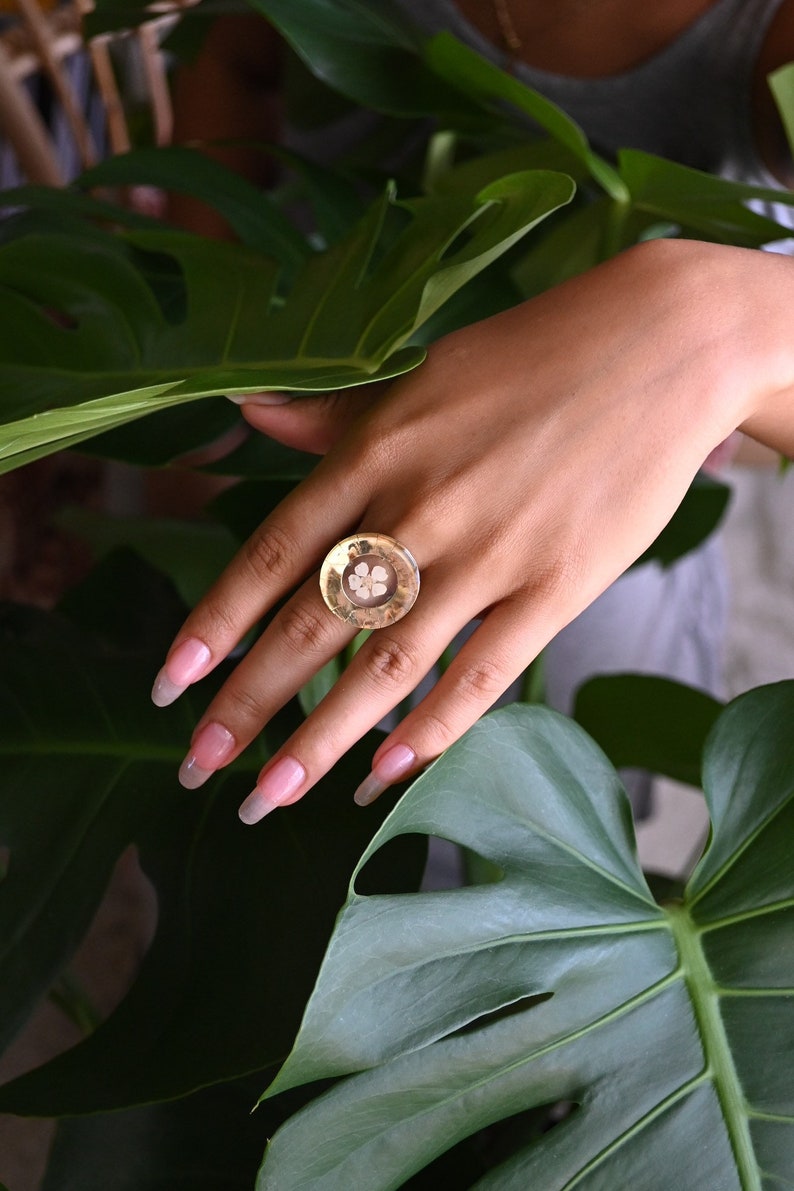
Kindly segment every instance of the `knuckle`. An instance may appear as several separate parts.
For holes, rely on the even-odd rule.
[[[230,639],[237,640],[242,632],[238,617],[238,610],[230,601],[216,598],[210,593],[204,597],[203,606],[203,622],[208,627],[200,629],[199,634],[208,641],[215,640],[227,641]]]
[[[384,640],[380,638],[373,640],[366,657],[365,662],[369,677],[377,686],[393,688],[401,686],[416,674],[416,659],[412,650],[403,642],[394,638]]]
[[[529,587],[529,595],[536,601],[552,602],[560,597],[568,596],[576,587],[582,576],[583,568],[582,562],[583,550],[572,545],[562,554],[556,553],[551,557],[537,563]]]
[[[263,710],[257,693],[247,685],[228,683],[223,693],[224,701],[224,708],[220,718],[222,723],[227,723],[231,725],[261,724]]]
[[[295,604],[283,609],[280,620],[280,629],[283,640],[294,652],[303,655],[307,652],[320,652],[328,643],[332,622],[328,616],[319,614],[312,608],[303,604]]]
[[[243,563],[247,566],[256,581],[260,582],[269,579],[282,580],[290,576],[296,555],[296,549],[292,537],[279,526],[269,524],[252,535],[243,546],[241,555]]]
[[[490,704],[504,692],[507,684],[505,673],[501,665],[489,659],[484,658],[461,665],[454,678],[454,695],[468,702]]]
[[[436,756],[457,739],[461,731],[438,709],[421,709],[413,714],[411,729],[412,739],[415,743],[417,753],[431,757]]]

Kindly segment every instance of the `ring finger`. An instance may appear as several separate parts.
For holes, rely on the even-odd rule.
[[[429,572],[423,583],[423,603],[397,624],[372,634],[329,693],[262,771],[257,786],[241,808],[241,816],[246,823],[256,823],[273,809],[298,800],[361,737],[412,692],[430,670],[455,634],[469,621],[476,610],[460,598],[459,585],[449,576],[444,578]],[[445,609],[442,617],[438,613],[438,607]]]

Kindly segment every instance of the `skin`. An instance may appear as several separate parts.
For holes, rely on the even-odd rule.
[[[794,298],[794,266],[788,258],[717,245],[664,240],[639,246],[540,297],[438,341],[421,369],[373,394],[371,390],[277,404],[247,404],[242,411],[252,426],[280,440],[325,455],[317,468],[262,525],[186,621],[156,684],[156,700],[166,703],[220,662],[258,619],[286,597],[287,601],[211,703],[197,728],[180,776],[193,787],[241,752],[282,704],[352,639],[353,631],[326,610],[315,573],[331,545],[357,528],[376,529],[407,543],[421,568],[423,589],[406,619],[371,635],[335,687],[268,764],[240,813],[247,823],[301,798],[353,743],[410,694],[460,629],[478,616],[483,621],[431,691],[382,743],[358,798],[368,802],[391,782],[419,771],[476,721],[550,640],[633,562],[665,526],[708,453],[736,428],[784,454],[794,454],[794,349],[785,312]],[[625,3],[562,3],[570,21],[548,23],[536,65],[575,67],[577,37],[592,48],[599,10],[607,32]],[[667,9],[674,22],[652,33],[661,45],[707,5],[678,2]],[[649,31],[644,26],[623,44],[624,55],[647,56]],[[524,18],[541,20],[545,4],[526,4]]]

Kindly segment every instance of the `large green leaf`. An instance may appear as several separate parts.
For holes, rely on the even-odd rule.
[[[10,189],[0,190],[0,207],[4,216],[0,224],[0,242],[4,243],[19,236],[23,231],[52,230],[54,222],[61,232],[73,230],[85,234],[85,220],[93,219],[123,226],[147,228],[162,226],[159,220],[113,202],[83,193],[76,187],[54,188],[49,186],[29,184]]]
[[[120,548],[128,547],[161,573],[168,576],[187,607],[192,607],[204,594],[233,557],[238,545],[238,539],[222,525],[202,520],[185,520],[139,516],[112,517],[90,509],[71,507],[57,517],[58,525],[79,536],[91,546],[94,556],[101,558]]]
[[[144,184],[199,199],[224,217],[240,242],[280,261],[287,270],[296,269],[313,253],[309,242],[283,210],[282,190],[265,191],[223,166],[198,149],[181,146],[145,147],[108,158],[79,176],[68,191],[75,213],[143,224],[144,218],[124,210],[120,212],[83,192]],[[299,177],[314,214],[317,230],[325,243],[334,243],[348,234],[365,210],[366,202],[352,182],[334,169],[319,165],[281,146],[268,144],[255,145],[245,142],[246,148],[284,163]],[[2,196],[8,208],[27,206],[43,210],[58,210],[47,187],[25,187]],[[294,188],[287,189],[291,202],[295,201]]]
[[[177,49],[195,47],[195,33],[205,31],[212,19],[224,13],[256,9],[270,22],[319,80],[359,105],[393,115],[406,117],[427,116],[445,109],[470,120],[477,116],[477,107],[459,89],[447,87],[421,60],[421,47],[425,36],[394,0],[251,0],[248,5],[239,0],[203,0],[182,10],[181,21],[188,30],[178,34]],[[137,26],[158,13],[156,0],[98,0],[86,21],[88,36]],[[172,35],[169,44],[177,39]]]
[[[794,192],[728,180],[637,150],[624,149],[618,155],[620,176],[628,186],[633,207],[658,219],[669,220],[700,237],[750,247],[757,247],[790,234],[790,229],[769,217],[751,209],[748,204],[753,201],[794,205]]]
[[[190,692],[173,708],[157,710],[149,702],[149,688],[161,655],[147,649],[148,630],[113,644],[130,629],[129,617],[115,615],[128,591],[148,615],[160,598],[156,585],[135,583],[127,563],[116,574],[108,563],[101,573],[101,590],[72,595],[70,610],[99,621],[112,635],[98,642],[62,618],[7,611],[2,621],[0,844],[8,850],[8,872],[0,884],[0,1046],[8,1044],[57,977],[87,929],[120,852],[134,844],[158,898],[156,935],[131,990],[111,1016],[78,1046],[0,1089],[0,1111],[39,1115],[93,1112],[169,1098],[273,1064],[286,1053],[355,860],[377,821],[354,807],[351,794],[367,769],[376,735],[352,753],[295,812],[274,815],[261,830],[248,830],[237,820],[236,805],[249,792],[261,763],[300,721],[296,707],[287,708],[239,760],[197,792],[182,790],[175,775],[207,691]],[[415,840],[404,854],[388,860],[388,882],[405,889],[418,881],[422,851]],[[159,616],[159,630],[174,632]]]
[[[205,202],[223,216],[242,243],[276,259],[291,270],[298,269],[311,253],[307,243],[294,224],[281,211],[268,193],[199,151],[185,146],[159,146],[140,149],[106,159],[80,176],[75,186],[81,189],[150,185],[170,191],[188,194]]]
[[[463,44],[449,33],[441,33],[427,41],[424,47],[424,60],[442,79],[456,86],[462,93],[475,99],[488,110],[500,110],[500,105],[507,104],[518,112],[522,120],[528,117],[571,155],[612,198],[621,203],[627,201],[628,195],[625,184],[611,165],[592,150],[584,133],[577,123],[556,104]]]
[[[706,739],[723,707],[719,701],[702,691],[664,677],[648,674],[612,674],[593,677],[584,683],[577,692],[573,716],[601,747],[616,768],[639,768],[693,785],[699,784],[702,752]]]
[[[544,235],[528,245],[512,268],[511,275],[522,298],[528,299],[595,266],[603,258],[608,229],[614,204],[606,195],[595,201],[574,204],[554,218]]]
[[[273,388],[307,390],[333,389],[398,374],[417,365],[425,356],[421,348],[399,348],[448,298],[549,213],[572,198],[573,182],[563,174],[534,171],[506,176],[477,191],[415,200],[398,208],[406,225],[396,233],[390,219],[398,214],[391,191],[373,205],[352,234],[327,251],[311,257],[297,275],[286,299],[278,292],[279,266],[251,250],[176,232],[131,232],[124,235],[35,235],[14,240],[0,248],[0,296],[4,317],[0,326],[0,394],[6,425],[0,434],[0,472],[151,413],[208,395]]]
[[[280,0],[250,0],[251,6],[268,18],[316,76],[364,107],[399,116],[426,116],[445,111],[464,112],[471,118],[476,112],[476,107],[458,87],[449,87],[422,61],[421,48],[425,37],[392,0]]]
[[[779,111],[786,135],[790,150],[794,153],[794,63],[787,63],[766,77]]]
[[[398,6],[374,0],[251,0],[252,5],[268,17],[316,76],[365,107],[396,115],[433,115],[452,126],[488,127],[492,134],[510,121],[525,126],[527,115],[616,199],[626,200],[625,186],[609,163],[592,151],[582,130],[559,107],[445,32],[430,38],[407,22]],[[504,103],[518,113],[518,119],[509,115]]]
[[[655,905],[637,864],[627,800],[610,765],[580,728],[545,709],[520,707],[503,710],[484,720],[413,785],[365,854],[364,864],[380,844],[408,832],[427,832],[453,839],[483,855],[505,875],[493,885],[405,897],[348,895],[294,1050],[271,1091],[330,1074],[359,1071],[288,1122],[271,1143],[258,1188],[394,1188],[456,1142],[505,1118],[557,1100],[574,1105],[567,1119],[476,1181],[477,1188],[637,1187],[647,1191],[768,1188],[791,1185],[794,1174],[794,967],[794,878],[790,861],[794,811],[794,682],[749,693],[726,708],[705,750],[704,786],[712,818],[712,840],[680,903]]]

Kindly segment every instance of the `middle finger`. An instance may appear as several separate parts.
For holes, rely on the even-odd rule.
[[[358,630],[331,614],[321,598],[316,575],[302,585],[267,626],[259,639],[242,659],[206,709],[192,735],[190,749],[180,768],[180,782],[189,788],[197,788],[218,768],[234,760],[255,737],[264,725],[326,664],[351,642]]]

